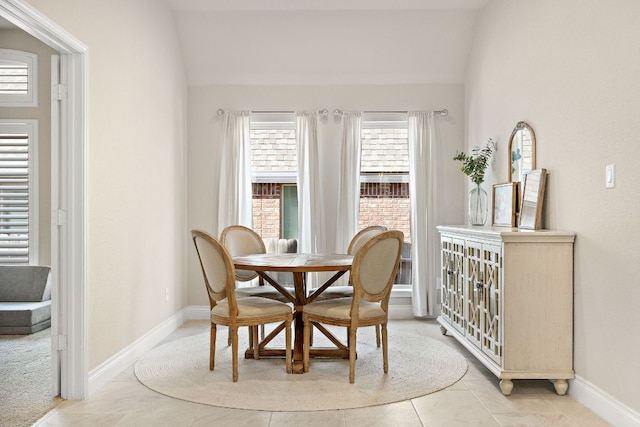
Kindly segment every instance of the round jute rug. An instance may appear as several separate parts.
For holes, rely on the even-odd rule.
[[[217,340],[215,370],[209,372],[208,365],[209,334],[205,333],[175,340],[155,348],[143,356],[135,365],[135,373],[139,381],[152,390],[174,398],[220,407],[272,411],[313,411],[357,408],[396,402],[430,394],[454,384],[466,373],[468,365],[464,357],[455,350],[434,339],[407,332],[389,331],[389,373],[384,375],[381,348],[376,347],[373,327],[358,329],[357,358],[354,385],[348,382],[348,359],[311,359],[309,372],[302,374],[286,374],[284,359],[266,358],[257,360],[244,358],[244,350],[247,346],[246,328],[240,329],[239,381],[232,383],[231,348],[227,346],[227,331],[220,327]],[[315,345],[322,345],[323,337],[315,330]]]

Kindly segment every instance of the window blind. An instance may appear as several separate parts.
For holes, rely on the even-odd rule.
[[[14,64],[4,63],[0,62],[0,96],[5,95],[28,95],[28,78],[29,74],[28,65],[18,63]]]
[[[14,134],[0,134],[0,264],[29,264],[29,136],[25,133],[16,133]]]
[[[37,55],[33,53],[17,50],[0,48],[0,106],[7,107],[34,107],[38,105],[37,88]]]

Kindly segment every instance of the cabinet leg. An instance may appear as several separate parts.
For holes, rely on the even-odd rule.
[[[568,389],[568,383],[565,379],[559,379],[554,382],[554,387],[557,394],[562,396],[565,395]]]
[[[442,335],[446,335],[447,331],[445,327],[441,326],[440,325],[440,330],[442,334]]]
[[[508,396],[510,395],[513,389],[513,383],[511,380],[507,379],[502,379],[500,382],[500,387],[503,395]]]

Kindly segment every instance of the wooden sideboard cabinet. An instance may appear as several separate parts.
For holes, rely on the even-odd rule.
[[[513,379],[548,379],[553,381],[556,392],[564,396],[568,387],[567,379],[574,378],[573,363],[573,248],[575,233],[550,230],[525,230],[503,227],[439,226],[441,241],[441,295],[442,309],[438,320],[443,334],[450,333],[501,380],[500,385],[503,395],[510,395],[513,388]]]

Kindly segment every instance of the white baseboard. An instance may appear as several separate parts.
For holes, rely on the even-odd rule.
[[[187,308],[176,313],[115,355],[96,368],[89,372],[88,382],[89,388],[89,396],[104,386],[137,360],[141,355],[154,347],[178,328],[186,319]]]
[[[579,403],[592,411],[612,426],[621,427],[640,427],[640,414],[632,409],[621,403],[605,392],[593,384],[578,376],[570,382],[568,394]]]

